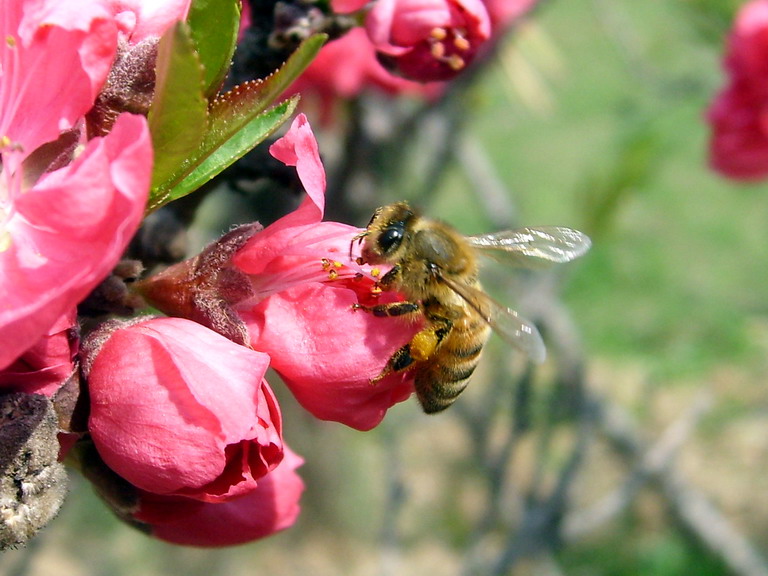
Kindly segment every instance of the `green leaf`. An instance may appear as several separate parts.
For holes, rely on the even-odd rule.
[[[191,193],[212,179],[265,139],[291,117],[298,103],[299,97],[295,96],[255,116],[239,120],[237,130],[231,131],[227,130],[210,135],[202,146],[197,155],[187,163],[185,172],[169,187],[165,189],[151,200],[147,211],[150,212],[172,201]]]
[[[155,156],[152,184],[153,191],[171,178],[198,148],[206,133],[208,121],[207,101],[202,94],[202,69],[187,27],[184,23],[179,23],[164,35],[159,44],[156,68],[156,87],[148,118]]]
[[[273,103],[278,96],[288,89],[291,85],[313,60],[328,38],[326,34],[317,34],[303,41],[284,64],[276,71],[265,79],[248,82],[236,87],[213,102],[210,114],[214,116],[223,112],[229,107],[234,111],[255,106],[264,109]]]
[[[235,50],[239,28],[241,3],[237,0],[194,0],[191,5],[187,21],[204,70],[203,84],[206,97],[210,99],[217,93],[229,69],[231,60]]]
[[[247,82],[216,98],[210,106],[207,130],[201,142],[198,138],[196,149],[190,152],[174,173],[158,184],[153,190],[148,209],[150,212],[172,201],[192,192],[213,178],[265,139],[290,117],[298,102],[298,96],[267,110],[301,73],[312,60],[325,42],[326,35],[317,35],[305,40],[280,69],[264,80]]]

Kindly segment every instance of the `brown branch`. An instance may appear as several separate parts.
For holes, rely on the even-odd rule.
[[[697,399],[684,416],[672,425],[654,447],[646,450],[630,417],[616,406],[601,401],[603,408],[600,420],[601,430],[618,454],[637,469],[624,488],[626,494],[614,493],[590,510],[573,515],[566,520],[564,533],[570,539],[578,538],[597,526],[600,520],[608,519],[613,511],[619,511],[629,503],[639,487],[645,482],[656,488],[664,498],[676,520],[694,537],[711,552],[722,560],[733,574],[740,576],[768,576],[768,563],[729,519],[698,489],[687,480],[682,472],[676,468],[674,456],[710,402],[708,396],[702,395]]]

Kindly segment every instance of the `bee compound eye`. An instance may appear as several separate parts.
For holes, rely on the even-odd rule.
[[[383,252],[387,253],[399,246],[402,241],[404,234],[404,226],[401,222],[396,224],[386,227],[379,236],[378,243]]]

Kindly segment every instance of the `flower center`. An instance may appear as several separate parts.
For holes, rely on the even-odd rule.
[[[434,59],[446,65],[455,71],[462,70],[467,64],[467,58],[472,46],[466,35],[466,31],[462,28],[451,28],[435,27],[431,31],[427,40],[430,49],[430,53]]]

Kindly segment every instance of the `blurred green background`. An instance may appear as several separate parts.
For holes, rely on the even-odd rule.
[[[510,218],[523,225],[558,224],[585,230],[595,241],[590,254],[561,271],[561,293],[584,353],[583,377],[590,390],[621,410],[637,441],[652,447],[681,421],[686,429],[673,439],[664,465],[717,512],[717,516],[758,555],[768,555],[768,394],[765,388],[768,342],[768,253],[765,249],[768,187],[729,184],[708,170],[705,109],[722,83],[721,59],[725,34],[737,1],[546,0],[519,29],[461,103],[469,129],[463,141],[504,189]],[[61,576],[181,574],[210,576],[267,573],[291,575],[357,575],[488,574],[524,522],[525,501],[553,491],[580,435],[578,419],[552,416],[550,401],[557,386],[544,375],[534,377],[533,393],[519,383],[505,388],[490,384],[496,373],[485,364],[461,400],[466,408],[427,418],[413,401],[394,407],[380,427],[366,434],[315,421],[300,410],[274,379],[285,413],[285,439],[307,460],[301,471],[307,483],[303,512],[295,528],[270,539],[229,550],[187,550],[153,541],[116,522],[81,479],[73,477],[73,489],[61,515],[30,547],[0,556],[0,575]],[[652,474],[621,506],[592,528],[563,532],[562,542],[501,569],[499,573],[588,575],[767,574],[735,568],[686,523],[664,483]],[[641,459],[622,459],[609,441],[593,437],[569,483],[567,513],[588,509],[626,488]],[[491,230],[496,223],[483,206],[489,196],[477,193],[477,161],[467,156],[420,202],[429,214],[447,220],[469,234]],[[482,445],[501,450],[515,425],[514,455],[503,462],[504,493],[492,500],[488,495],[494,488],[477,449],[477,423],[487,395],[531,392],[531,419],[523,431],[509,408],[489,414]],[[508,353],[496,339],[487,354],[505,363]],[[396,188],[381,191],[382,203],[404,195]],[[498,507],[489,521],[488,505]]]

